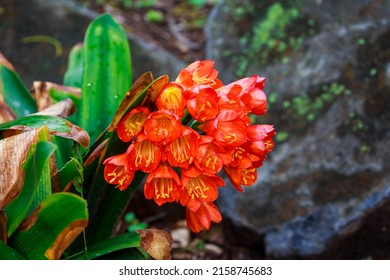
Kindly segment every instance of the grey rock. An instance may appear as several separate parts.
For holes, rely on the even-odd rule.
[[[289,54],[287,63],[277,62],[261,68],[254,60],[247,72],[267,77],[266,93],[275,95],[276,101],[269,105],[268,115],[260,121],[275,124],[276,132],[288,132],[288,141],[277,142],[274,150],[259,171],[259,179],[255,186],[245,188],[245,193],[238,193],[230,186],[221,189],[218,204],[224,217],[232,222],[238,228],[245,228],[264,240],[265,253],[268,258],[296,258],[321,257],[330,252],[330,243],[335,248],[363,229],[361,221],[374,212],[390,197],[389,148],[390,117],[389,110],[389,62],[390,40],[389,1],[303,1],[302,11],[307,14],[317,23],[317,33],[307,37],[300,48]],[[225,82],[234,81],[234,70],[237,66],[231,56],[222,56],[220,49],[238,55],[241,47],[232,46],[233,42],[238,42],[243,30],[238,27],[246,25],[234,20],[233,12],[225,7],[234,7],[235,1],[225,0],[220,6],[216,7],[208,27],[208,57],[216,61]],[[326,102],[323,87],[333,85],[343,85],[343,94],[328,93],[331,97]],[[310,107],[322,98],[321,107],[297,113],[298,106]],[[332,258],[342,257],[340,252],[332,251]],[[352,257],[352,253],[342,255],[343,258]],[[255,5],[258,1],[248,1]],[[249,14],[244,20],[254,15]],[[308,113],[315,114],[309,118]]]

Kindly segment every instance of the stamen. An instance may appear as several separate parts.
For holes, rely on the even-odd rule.
[[[191,199],[199,198],[203,198],[203,199],[207,198],[207,195],[204,193],[207,192],[209,189],[209,187],[205,185],[204,180],[199,180],[198,176],[194,178],[192,178],[187,186],[187,191]]]
[[[248,182],[248,180],[253,180],[255,179],[255,175],[254,173],[256,170],[256,168],[253,168],[249,169],[242,169],[242,174],[241,179],[244,184],[247,184]]]
[[[111,184],[115,182],[115,180],[119,179],[118,182],[119,185],[123,185],[123,183],[127,180],[128,176],[129,175],[125,174],[124,175],[125,171],[123,166],[117,166],[112,172],[107,174],[108,177],[112,177],[108,182]]]
[[[170,197],[173,190],[173,186],[172,179],[162,178],[158,178],[154,185],[155,191],[155,195],[156,199],[162,198],[165,199]]]
[[[246,150],[241,147],[237,147],[234,153],[233,152],[233,157],[234,159],[239,158],[237,159],[242,159],[243,156],[242,155],[245,151]]]
[[[226,135],[225,134],[224,139],[227,140],[230,144],[237,141],[238,139],[237,135],[235,134],[237,133],[232,133],[232,135]]]
[[[112,177],[113,177],[109,182],[110,184],[114,182],[121,174],[123,174],[123,170],[122,173],[119,174],[116,173],[117,169],[118,171],[119,166],[115,168],[112,172],[107,174],[107,176]]]
[[[154,157],[155,155],[154,146],[148,141],[145,140],[141,142],[137,148],[137,154],[136,159],[135,166],[138,167],[144,162],[144,166],[147,167],[152,163],[154,163],[155,158]]]
[[[217,165],[218,159],[216,157],[209,153],[208,155],[207,153],[207,157],[206,164],[205,162],[206,167],[213,169],[217,168],[216,167],[216,163]]]

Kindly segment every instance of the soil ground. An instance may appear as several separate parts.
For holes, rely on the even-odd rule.
[[[169,51],[177,57],[188,63],[197,60],[201,60],[205,58],[204,48],[205,44],[205,38],[203,28],[206,23],[209,13],[218,0],[199,1],[189,0],[149,0],[144,1],[108,0],[103,1],[91,0],[77,0],[82,4],[100,13],[108,12],[114,16],[124,27],[128,31],[138,36],[146,41],[157,45]],[[205,3],[201,5],[191,5],[190,2],[194,2]],[[131,7],[125,5],[126,2],[133,3]],[[99,2],[105,2],[100,4]]]

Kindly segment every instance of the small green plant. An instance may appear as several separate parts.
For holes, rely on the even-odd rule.
[[[328,85],[323,85],[319,94],[314,97],[311,97],[306,94],[304,95],[294,97],[291,101],[287,100],[283,102],[283,107],[292,109],[292,115],[295,115],[297,117],[305,117],[307,121],[312,121],[316,119],[319,113],[323,108],[334,100],[338,96],[343,94],[348,95],[352,92],[344,85],[339,83],[334,82]]]
[[[282,52],[286,49],[288,44],[292,44],[297,39],[293,38],[290,38],[290,42],[287,42],[286,37],[286,29],[289,24],[295,20],[299,18],[300,14],[298,9],[295,6],[289,9],[285,8],[279,3],[275,3],[268,8],[266,16],[264,19],[256,24],[253,29],[253,38],[250,45],[251,49],[256,52],[265,51],[265,54],[261,54],[265,60],[270,51],[275,50]]]
[[[143,8],[149,8],[153,7],[157,4],[157,0],[94,0],[94,2],[97,6],[101,6],[109,3],[121,6],[127,9],[132,8],[142,9]],[[86,1],[85,5],[89,5],[88,1],[87,3]]]
[[[378,71],[378,69],[376,68],[371,68],[369,71],[369,76],[373,77],[377,75]]]
[[[133,212],[129,212],[125,214],[124,219],[124,220],[127,225],[127,229],[129,232],[133,232],[137,230],[140,230],[145,229],[149,226],[145,223],[143,223],[138,220],[136,216]]]
[[[275,141],[279,142],[283,142],[287,141],[289,137],[289,133],[285,131],[280,131],[276,134],[275,139]]]
[[[367,43],[365,38],[358,38],[356,41],[356,42],[359,46],[363,46],[367,44],[365,43]]]
[[[252,31],[241,38],[240,43],[243,47],[244,52],[243,56],[235,58],[238,65],[236,72],[237,77],[245,76],[251,61],[257,61],[259,66],[263,66],[276,61],[288,62],[288,54],[300,48],[307,34],[314,30],[315,21],[308,20],[303,25],[303,14],[300,12],[299,3],[289,1],[284,4],[277,2],[269,6],[263,18],[254,24]],[[297,25],[298,21],[301,24]]]
[[[131,0],[122,0],[124,8],[128,8],[127,9],[132,7],[133,1]]]
[[[189,4],[200,8],[205,6],[207,2],[207,0],[187,0]]]
[[[273,104],[277,102],[277,93],[273,92],[271,92],[268,97],[268,100],[269,104]]]
[[[141,8],[149,8],[154,7],[157,3],[157,1],[155,0],[141,0],[143,1],[137,0],[139,1],[132,1],[135,3],[132,5],[136,8],[140,9]]]
[[[285,100],[281,104],[282,108],[289,112],[289,114],[294,120],[298,120],[301,122],[311,122],[316,120],[321,111],[334,101],[338,96],[343,95],[348,95],[352,92],[344,85],[336,82],[332,82],[332,83],[324,85],[316,91],[316,94],[305,94],[298,96]],[[279,132],[276,137],[276,141],[285,141],[288,137],[288,135],[283,133],[284,132]],[[270,94],[270,99],[274,102],[276,102],[276,94],[274,95]]]
[[[165,18],[164,19],[164,14],[160,11],[152,9],[149,10],[148,9],[144,16],[144,17],[147,22],[155,23],[159,23],[163,22]]]

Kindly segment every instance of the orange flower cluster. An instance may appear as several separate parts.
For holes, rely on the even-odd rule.
[[[251,124],[250,114],[259,116],[266,113],[267,101],[263,90],[265,79],[257,76],[244,78],[227,85],[222,84],[211,60],[194,62],[181,71],[175,81],[170,82],[161,89],[156,101],[157,110],[152,111],[145,107],[138,107],[130,111],[117,125],[116,130],[120,139],[130,144],[126,152],[109,158],[104,161],[105,168],[104,172],[105,180],[123,190],[128,187],[138,170],[148,174],[144,187],[144,194],[147,199],[152,199],[159,205],[169,202],[178,202],[186,208],[186,217],[189,228],[194,232],[199,232],[203,229],[209,229],[211,222],[220,222],[223,218],[214,203],[218,196],[218,188],[224,185],[224,180],[218,175],[223,170],[238,191],[243,191],[242,186],[250,186],[256,181],[258,168],[274,146],[272,138],[275,133],[272,125]],[[181,122],[187,111],[193,120],[188,127]]]

